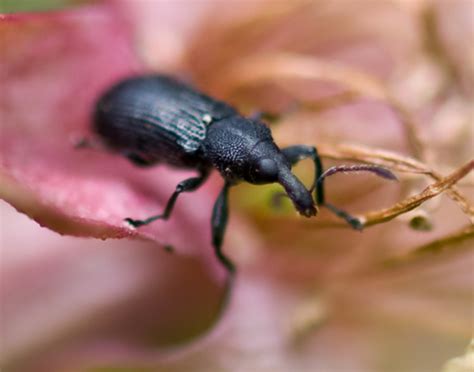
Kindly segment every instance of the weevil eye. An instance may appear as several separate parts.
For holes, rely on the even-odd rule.
[[[251,170],[251,181],[257,184],[277,182],[278,178],[278,167],[276,162],[272,159],[268,158],[258,160],[256,164]]]

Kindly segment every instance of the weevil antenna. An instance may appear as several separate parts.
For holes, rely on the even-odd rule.
[[[382,178],[394,181],[399,181],[395,174],[388,169],[377,165],[365,164],[357,164],[355,165],[344,165],[334,166],[328,169],[322,174],[318,178],[315,184],[314,183],[310,190],[312,192],[316,187],[322,183],[324,179],[328,177],[337,173],[356,173],[367,172],[372,173]]]

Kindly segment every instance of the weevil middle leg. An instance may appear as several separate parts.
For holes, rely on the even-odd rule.
[[[296,112],[297,112],[301,105],[296,102],[294,102],[280,112],[273,112],[257,110],[251,113],[248,117],[250,120],[259,121],[264,121],[271,124],[275,123]]]
[[[200,175],[197,177],[193,177],[185,180],[179,183],[176,187],[174,192],[167,202],[164,212],[158,215],[152,216],[148,218],[143,220],[139,220],[128,218],[124,220],[135,227],[146,225],[156,220],[160,219],[167,220],[170,216],[179,195],[184,192],[189,192],[194,191],[200,187],[207,179],[210,172],[210,168],[204,168],[200,170]]]
[[[228,219],[228,192],[231,185],[230,183],[226,182],[217,199],[213,208],[211,223],[212,227],[212,239],[217,259],[221,262],[231,275],[235,272],[235,267],[231,260],[222,252],[222,245]]]

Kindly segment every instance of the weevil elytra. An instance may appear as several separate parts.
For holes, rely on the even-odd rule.
[[[210,97],[172,77],[161,75],[147,75],[128,78],[111,87],[98,101],[94,113],[93,130],[108,148],[125,156],[138,166],[149,166],[164,163],[177,167],[197,169],[199,175],[180,182],[169,199],[163,213],[141,220],[126,218],[127,222],[136,228],[160,219],[165,220],[169,218],[179,194],[196,190],[205,182],[212,168],[216,168],[225,180],[224,185],[214,205],[211,222],[213,246],[217,257],[229,272],[233,273],[235,269],[233,264],[221,250],[228,217],[228,192],[230,187],[242,181],[254,184],[280,183],[298,212],[305,217],[316,216],[318,206],[325,207],[346,221],[355,229],[362,229],[362,223],[356,218],[325,201],[324,192],[324,176],[343,171],[369,171],[388,179],[396,179],[387,169],[373,165],[338,166],[324,173],[316,147],[304,145],[292,146],[280,149],[274,142],[270,129],[261,121],[259,116],[245,117],[230,105]],[[314,185],[308,190],[291,171],[293,165],[305,158],[311,158],[315,166]]]

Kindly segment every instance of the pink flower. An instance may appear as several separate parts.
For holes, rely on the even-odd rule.
[[[138,230],[132,229],[122,221],[127,216],[141,217],[160,211],[176,184],[189,172],[175,171],[162,167],[158,170],[139,170],[120,157],[94,151],[74,149],[74,140],[88,134],[91,110],[98,94],[116,80],[144,70],[134,52],[127,24],[111,5],[98,5],[52,13],[7,15],[1,16],[0,31],[2,35],[1,162],[1,197],[43,226],[62,234],[84,238],[62,237],[40,228],[2,205],[2,247],[4,259],[2,272],[3,330],[3,360],[9,365],[27,361],[27,355],[33,364],[51,356],[44,351],[58,343],[66,350],[72,341],[84,345],[95,343],[127,345],[144,336],[150,345],[171,343],[192,337],[208,328],[220,312],[225,274],[215,258],[210,241],[210,212],[214,196],[208,185],[193,195],[181,197],[170,221]],[[133,238],[133,240],[98,242],[89,238]],[[167,254],[162,245],[173,246],[176,254]],[[90,324],[83,329],[78,323]],[[62,348],[55,347],[58,357]],[[112,335],[118,328],[121,335]]]
[[[18,370],[79,370],[104,366],[180,371],[239,370],[278,371],[419,371],[440,369],[445,361],[461,353],[468,341],[472,319],[472,203],[464,194],[470,191],[469,180],[455,188],[442,188],[456,168],[466,164],[454,184],[472,168],[472,133],[469,129],[472,71],[465,66],[469,58],[461,40],[472,24],[470,3],[461,0],[448,7],[442,2],[364,2],[114,2],[42,14],[7,15],[0,18],[2,60],[0,197],[47,229],[42,229],[7,205],[2,206],[2,351],[2,364]],[[259,109],[285,113],[272,128],[278,144],[317,144],[327,166],[336,160],[379,162],[396,170],[401,183],[389,184],[369,176],[336,175],[327,182],[328,199],[376,224],[398,216],[395,220],[357,232],[342,228],[324,209],[316,219],[299,219],[288,205],[277,211],[269,202],[277,187],[242,186],[232,190],[230,222],[224,248],[239,267],[238,279],[224,313],[225,274],[214,257],[210,241],[210,212],[221,182],[217,176],[196,193],[181,196],[171,220],[134,230],[123,223],[123,217],[142,218],[160,211],[177,183],[189,173],[161,167],[144,171],[111,154],[73,148],[73,140],[88,134],[90,111],[99,92],[122,77],[151,69],[180,75],[211,94],[232,103],[246,113]],[[394,213],[391,206],[425,190],[432,193],[409,213],[407,202]],[[296,171],[309,184],[312,167],[303,163]],[[99,241],[90,237],[131,239]],[[174,246],[174,255],[164,251],[163,246]],[[448,197],[433,197],[445,189]],[[199,335],[200,342],[188,342]]]

